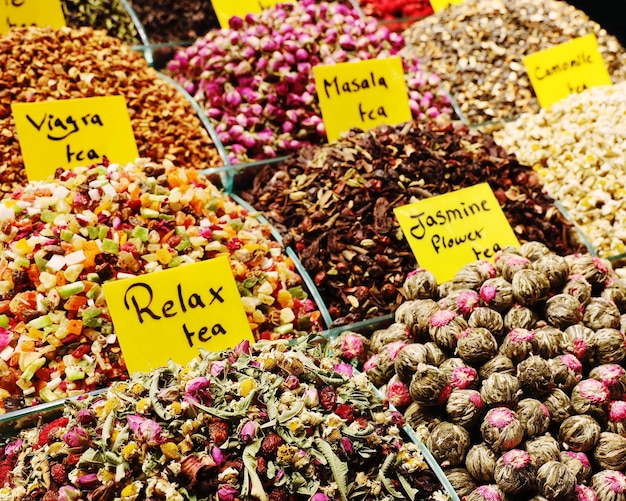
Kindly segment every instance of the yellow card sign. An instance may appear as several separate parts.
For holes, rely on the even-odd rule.
[[[228,28],[230,18],[234,16],[245,18],[246,14],[255,14],[267,9],[275,7],[279,4],[288,3],[293,3],[293,1],[285,0],[212,0],[212,5],[219,23],[222,28]]]
[[[184,365],[198,355],[201,348],[210,351],[217,351],[233,347],[243,340],[254,340],[227,257],[219,257],[214,259],[133,278],[105,283],[104,292],[129,372],[148,371],[167,364],[169,359]]]
[[[0,34],[6,34],[12,27],[20,27],[37,26],[57,28],[66,26],[65,20],[61,5],[60,0],[4,0],[0,5]]]
[[[106,96],[64,100],[27,103],[15,103],[11,106],[16,125],[26,172],[29,180],[42,180],[53,174],[57,167],[68,168],[100,162],[106,156],[111,162],[124,163],[133,161],[139,156],[124,96]]]
[[[432,272],[440,283],[451,279],[462,266],[477,260],[492,260],[497,251],[507,246],[519,247],[519,242],[516,237],[489,185],[484,183],[472,187],[430,198],[394,209],[395,214],[406,238],[420,266]]]
[[[335,140],[343,133],[354,127],[364,130],[368,130],[382,124],[394,125],[411,120],[412,116],[409,104],[408,95],[401,58],[396,56],[382,59],[376,59],[317,66],[313,68],[316,87],[327,135],[329,141]]]
[[[544,108],[548,107],[571,94],[580,92],[591,87],[613,84],[599,49],[595,34],[589,34],[527,56],[523,60],[530,80],[540,105]]]
[[[462,1],[464,0],[430,0],[430,3],[432,7],[434,12],[438,12],[445,9],[451,5],[458,5],[464,2]]]

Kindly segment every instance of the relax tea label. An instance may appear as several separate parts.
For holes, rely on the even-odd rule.
[[[113,162],[123,164],[134,161],[139,156],[124,96],[96,97],[27,103],[15,103],[11,105],[28,179],[32,181],[46,179],[59,167],[64,169],[101,162],[104,157]]]
[[[58,28],[66,26],[64,15],[62,9],[60,0],[4,0],[0,5],[0,34],[6,34],[11,28],[18,27],[25,27],[34,26]]]
[[[219,23],[222,28],[228,28],[230,18],[234,16],[245,18],[246,14],[256,14],[261,12],[266,9],[273,8],[280,3],[293,3],[293,1],[285,0],[212,0],[212,4]]]
[[[166,365],[169,359],[184,365],[199,354],[199,350],[218,351],[233,347],[245,339],[255,342],[227,257],[213,259],[132,278],[106,283],[103,287],[107,302],[129,372],[147,371]]]
[[[420,266],[432,272],[440,283],[452,279],[458,270],[465,265],[478,260],[492,260],[497,252],[507,246],[519,247],[519,242],[490,187],[487,182],[468,188],[426,199],[394,209],[395,214],[406,238]]]
[[[530,80],[541,107],[546,108],[573,93],[578,93],[595,86],[608,85],[613,84],[598,46],[597,40],[594,34],[589,34],[527,56],[523,60]]]
[[[438,12],[445,9],[451,5],[458,5],[464,2],[462,1],[464,0],[430,0],[430,3],[432,7],[434,12]]]
[[[365,131],[382,124],[393,125],[408,121],[412,118],[402,63],[400,56],[381,59],[376,59],[327,65],[320,65],[313,67],[316,89],[329,142],[340,137],[341,133],[346,132],[355,127]]]

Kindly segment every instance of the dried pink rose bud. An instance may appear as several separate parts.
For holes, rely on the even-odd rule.
[[[146,443],[151,446],[157,445],[164,442],[166,440],[163,434],[162,428],[156,421],[137,415],[129,415],[126,417],[130,428],[137,439]]]

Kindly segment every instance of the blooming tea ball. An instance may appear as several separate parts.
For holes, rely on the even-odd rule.
[[[621,313],[614,303],[602,297],[593,297],[586,306],[583,314],[582,321],[585,326],[595,331],[605,328],[620,329],[620,319]]]
[[[419,268],[408,273],[403,285],[405,296],[408,300],[425,299],[436,299],[437,297],[438,286],[436,278],[430,271],[420,268]]]
[[[598,365],[614,363],[621,363],[626,357],[625,339],[623,333],[616,328],[601,328],[596,331],[594,335],[595,347],[595,360]]]
[[[438,366],[447,359],[447,356],[442,349],[433,342],[429,341],[423,344],[426,350],[426,363],[433,365]]]
[[[478,375],[476,370],[471,367],[458,367],[449,372],[449,378],[453,388],[464,389],[478,389]]]
[[[445,409],[448,419],[455,424],[469,428],[479,423],[484,413],[484,404],[481,395],[478,391],[469,389],[454,389],[447,400]]]
[[[545,256],[553,255],[552,252],[544,243],[536,241],[529,241],[522,244],[519,249],[519,253],[523,256],[527,258],[532,262],[536,261],[540,259]]]
[[[497,458],[495,452],[485,444],[483,443],[472,446],[469,450],[466,456],[465,464],[467,469],[473,478],[478,482],[485,483],[492,482]]]
[[[369,379],[377,388],[387,383],[391,377],[395,374],[395,363],[390,354],[387,350],[384,350],[379,353],[370,356],[363,366],[363,370]]]
[[[499,348],[498,353],[506,356],[511,359],[514,363],[518,363],[526,358],[526,357],[535,352],[535,333],[533,330],[529,330],[522,328],[516,328],[509,331],[502,341]]]
[[[503,312],[512,306],[513,302],[513,294],[512,285],[508,281],[501,277],[495,277],[487,280],[483,283],[479,291],[480,298],[486,306],[498,312]]]
[[[591,475],[592,469],[588,456],[584,452],[566,451],[562,451],[560,454],[560,461],[567,466],[569,470],[573,473],[579,483],[587,482]]]
[[[464,501],[505,501],[505,495],[497,485],[488,484],[490,485],[485,485],[479,486],[471,493],[466,497]]]
[[[527,258],[521,255],[512,255],[505,258],[502,263],[501,269],[500,269],[502,277],[509,282],[512,282],[514,276],[517,272],[522,270],[529,269],[531,265],[531,261]]]
[[[550,392],[543,400],[543,403],[547,408],[554,423],[558,424],[562,423],[565,419],[571,415],[572,407],[570,399],[567,394],[558,388],[554,388]]]
[[[626,477],[622,472],[609,470],[603,470],[593,475],[591,479],[591,487],[597,495],[599,501],[626,501]]]
[[[504,493],[515,495],[531,490],[534,485],[536,470],[529,453],[520,449],[513,449],[506,452],[497,460],[494,474],[494,478],[496,483]]]
[[[599,291],[603,289],[607,280],[613,273],[611,265],[608,260],[599,258],[588,254],[574,254],[565,256],[570,268],[570,275],[580,275],[591,284],[593,290]]]
[[[432,365],[420,363],[416,368],[410,383],[409,388],[410,394],[414,401],[419,402],[425,405],[443,405],[449,396],[451,391],[451,386],[448,378],[444,371]]]
[[[598,501],[597,495],[592,488],[585,485],[580,484],[575,487],[575,501]]]
[[[495,277],[497,270],[490,262],[483,260],[470,263],[458,270],[452,280],[452,289],[455,290],[466,289],[478,291],[482,285],[487,279]]]
[[[626,466],[626,438],[618,434],[610,432],[602,432],[594,450],[594,457],[599,465],[604,469],[615,470],[623,470]]]
[[[483,402],[488,406],[505,406],[509,407],[514,406],[517,402],[520,389],[518,378],[514,375],[503,373],[495,373],[482,381],[480,392]]]
[[[592,285],[581,275],[570,275],[569,279],[564,286],[561,292],[573,296],[578,300],[580,304],[584,306],[588,304],[592,296]]]
[[[411,381],[411,380],[419,363],[427,363],[428,359],[428,349],[421,343],[413,343],[405,346],[399,351],[394,360],[395,373],[397,374],[401,381],[408,385]]]
[[[404,418],[406,423],[414,429],[425,428],[430,431],[442,421],[439,407],[427,406],[417,402],[412,402],[404,412]]]
[[[530,357],[524,360],[519,363],[517,375],[520,387],[525,395],[532,396],[542,396],[547,394],[554,386],[554,381],[552,371],[548,361],[540,357],[531,355]]]
[[[550,291],[550,282],[542,273],[532,269],[521,269],[515,273],[511,281],[513,292],[513,298],[519,303],[526,306],[532,306],[541,301],[547,299]]]
[[[556,357],[548,361],[553,375],[554,383],[557,388],[569,393],[579,383],[582,378],[582,371],[583,367],[581,362],[575,355],[567,353]]]
[[[546,406],[538,400],[531,398],[526,398],[519,401],[515,411],[524,429],[526,438],[542,435],[547,432],[550,424],[550,414]]]
[[[476,488],[476,484],[468,471],[464,468],[452,468],[444,471],[447,478],[457,495],[462,498],[468,495]]]
[[[573,410],[579,414],[588,414],[600,420],[605,418],[610,398],[609,390],[603,382],[593,379],[585,379],[580,382],[573,388],[571,396],[571,402]]]
[[[344,360],[354,361],[363,364],[367,358],[369,350],[369,340],[364,336],[355,332],[349,331],[345,331],[338,336],[331,344],[331,348],[336,352],[338,356]]]
[[[548,323],[560,329],[566,328],[577,323],[581,320],[581,303],[573,296],[562,293],[554,296],[547,300],[545,307],[545,318]]]
[[[549,433],[544,435],[530,438],[523,445],[523,449],[530,454],[532,460],[537,467],[549,461],[558,461],[560,458],[560,447],[558,442]]]
[[[488,361],[483,364],[479,369],[479,375],[483,380],[495,373],[505,373],[513,375],[516,374],[516,369],[511,359],[503,355],[496,355]]]
[[[480,429],[484,442],[492,448],[495,452],[499,452],[512,449],[518,446],[522,441],[524,437],[524,429],[517,415],[511,410],[505,407],[496,407],[488,411],[481,425]]]
[[[536,325],[538,320],[538,316],[536,312],[529,308],[520,304],[514,304],[506,313],[504,317],[504,329],[509,331],[516,328],[533,329]]]
[[[626,401],[620,400],[610,401],[609,408],[609,417],[607,425],[607,431],[619,434],[626,437]]]
[[[585,365],[590,364],[595,358],[596,347],[594,333],[591,329],[581,324],[576,324],[566,328],[563,332],[562,344],[561,345],[562,353],[570,353],[574,355]]]
[[[404,383],[395,375],[394,375],[384,387],[384,392],[381,388],[381,392],[385,395],[386,402],[387,401],[399,410],[403,410],[410,405],[413,401],[410,394],[408,386]]]
[[[452,310],[442,309],[433,314],[430,319],[429,334],[431,339],[441,348],[449,352],[453,352],[456,347],[458,335],[468,328],[468,322],[461,316]]]
[[[545,326],[534,329],[535,335],[535,346],[536,354],[545,359],[552,358],[562,353],[561,347],[563,335],[564,335],[562,331],[552,326]]]
[[[589,377],[600,381],[609,389],[610,397],[613,399],[620,399],[626,391],[626,370],[621,365],[612,363],[610,364],[603,364],[592,368],[589,374]]]
[[[440,309],[438,303],[431,299],[422,299],[418,300],[410,300],[403,303],[395,310],[395,322],[406,325],[414,340],[418,341],[427,338],[430,319],[433,314]]]
[[[569,273],[569,265],[564,257],[558,255],[553,253],[545,254],[532,262],[531,266],[532,268],[546,277],[549,283],[551,291],[557,291],[561,289],[568,279]]]
[[[481,328],[469,328],[461,333],[457,341],[457,355],[470,365],[475,365],[483,363],[493,357],[497,352],[497,343],[493,335],[487,329]]]
[[[479,307],[472,312],[468,320],[468,327],[481,327],[487,329],[495,336],[501,335],[504,325],[503,319],[500,313],[493,309],[486,307]]]
[[[609,279],[609,280],[601,294],[602,297],[614,303],[622,314],[626,313],[626,280],[622,278],[618,278],[614,279]]]
[[[600,424],[592,417],[588,415],[575,415],[567,418],[562,422],[559,428],[559,438],[567,449],[576,452],[584,452],[592,450],[596,445],[599,439],[602,430]]]
[[[375,354],[380,352],[383,347],[393,342],[400,341],[409,344],[413,342],[408,329],[405,324],[395,322],[385,329],[380,329],[373,332],[369,340],[369,348],[371,352]]]
[[[466,318],[478,307],[480,306],[480,296],[476,291],[468,289],[456,289],[451,291],[449,295],[439,301],[440,307],[450,309],[462,315]]]
[[[464,462],[468,450],[470,446],[470,437],[468,432],[462,427],[452,423],[444,421],[437,425],[431,432],[426,442],[427,447],[442,467],[455,466],[461,466]]]
[[[536,481],[537,491],[549,501],[568,501],[575,492],[576,482],[576,478],[566,466],[557,460],[547,462],[538,468]]]

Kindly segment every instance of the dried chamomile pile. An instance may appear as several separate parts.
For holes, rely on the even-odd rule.
[[[104,387],[128,375],[102,287],[105,282],[173,268],[219,256],[227,256],[253,333],[256,338],[273,339],[293,336],[302,331],[318,330],[318,313],[302,288],[292,260],[284,255],[279,244],[271,239],[270,227],[262,224],[192,169],[177,168],[167,161],[159,164],[143,159],[125,166],[105,164],[59,172],[56,179],[28,184],[0,202],[0,413]]]
[[[27,182],[14,119],[11,112],[12,103],[104,96],[120,94],[125,97],[135,138],[140,156],[158,161],[167,159],[179,166],[201,169],[224,164],[191,103],[173,85],[158,76],[141,55],[117,39],[90,28],[71,29],[30,28],[12,30],[0,40],[0,194],[12,192],[14,188]]]
[[[141,499],[177,501],[199,499],[221,501],[247,500],[284,501],[390,501],[397,498],[418,501],[445,501],[450,499],[427,464],[418,444],[403,440],[401,415],[387,409],[366,376],[352,374],[352,367],[326,355],[322,346],[309,344],[302,338],[295,346],[282,343],[241,344],[229,352],[207,353],[184,367],[173,364],[150,373],[138,373],[129,381],[114,384],[105,394],[66,405],[63,416],[37,429],[26,430],[0,448],[0,499],[22,500],[49,499],[51,492],[58,499],[115,499],[126,501]]]
[[[391,313],[406,297],[402,287],[407,274],[415,268],[415,258],[400,228],[393,209],[418,200],[485,182],[489,183],[519,239],[541,241],[563,255],[581,250],[581,246],[571,234],[571,226],[561,214],[550,197],[543,192],[535,172],[496,145],[491,136],[474,131],[459,123],[437,122],[421,123],[415,122],[393,127],[380,127],[364,133],[355,133],[322,147],[306,149],[279,164],[266,166],[256,174],[250,187],[243,185],[242,197],[263,213],[282,234],[286,244],[293,245],[326,302],[336,326]]]
[[[366,337],[347,330],[333,341],[334,352],[347,362],[360,367],[393,405],[403,412],[407,423],[418,429],[459,495],[469,500],[539,499],[558,500],[575,499],[577,491],[596,496],[577,499],[621,499],[626,493],[626,351],[624,331],[626,324],[626,281],[617,277],[607,261],[587,254],[557,255],[538,242],[527,242],[518,249],[507,246],[493,263],[478,260],[461,268],[452,280],[438,285],[429,270],[417,269],[407,277],[404,287],[408,298],[395,312],[395,323]]]
[[[539,106],[523,63],[525,56],[588,34],[595,34],[604,61],[614,82],[626,79],[626,52],[615,37],[611,36],[583,12],[561,0],[468,0],[458,5],[453,5],[410,26],[403,34],[426,69],[447,77],[442,81],[445,87],[458,102],[461,110],[471,124],[516,117],[525,112],[538,112]]]
[[[626,252],[626,110],[626,81],[612,86],[595,87],[578,94],[573,94],[536,114],[525,114],[494,134],[495,140],[525,163],[534,167],[544,188],[562,204],[574,221],[587,236],[600,256],[609,258]]]

